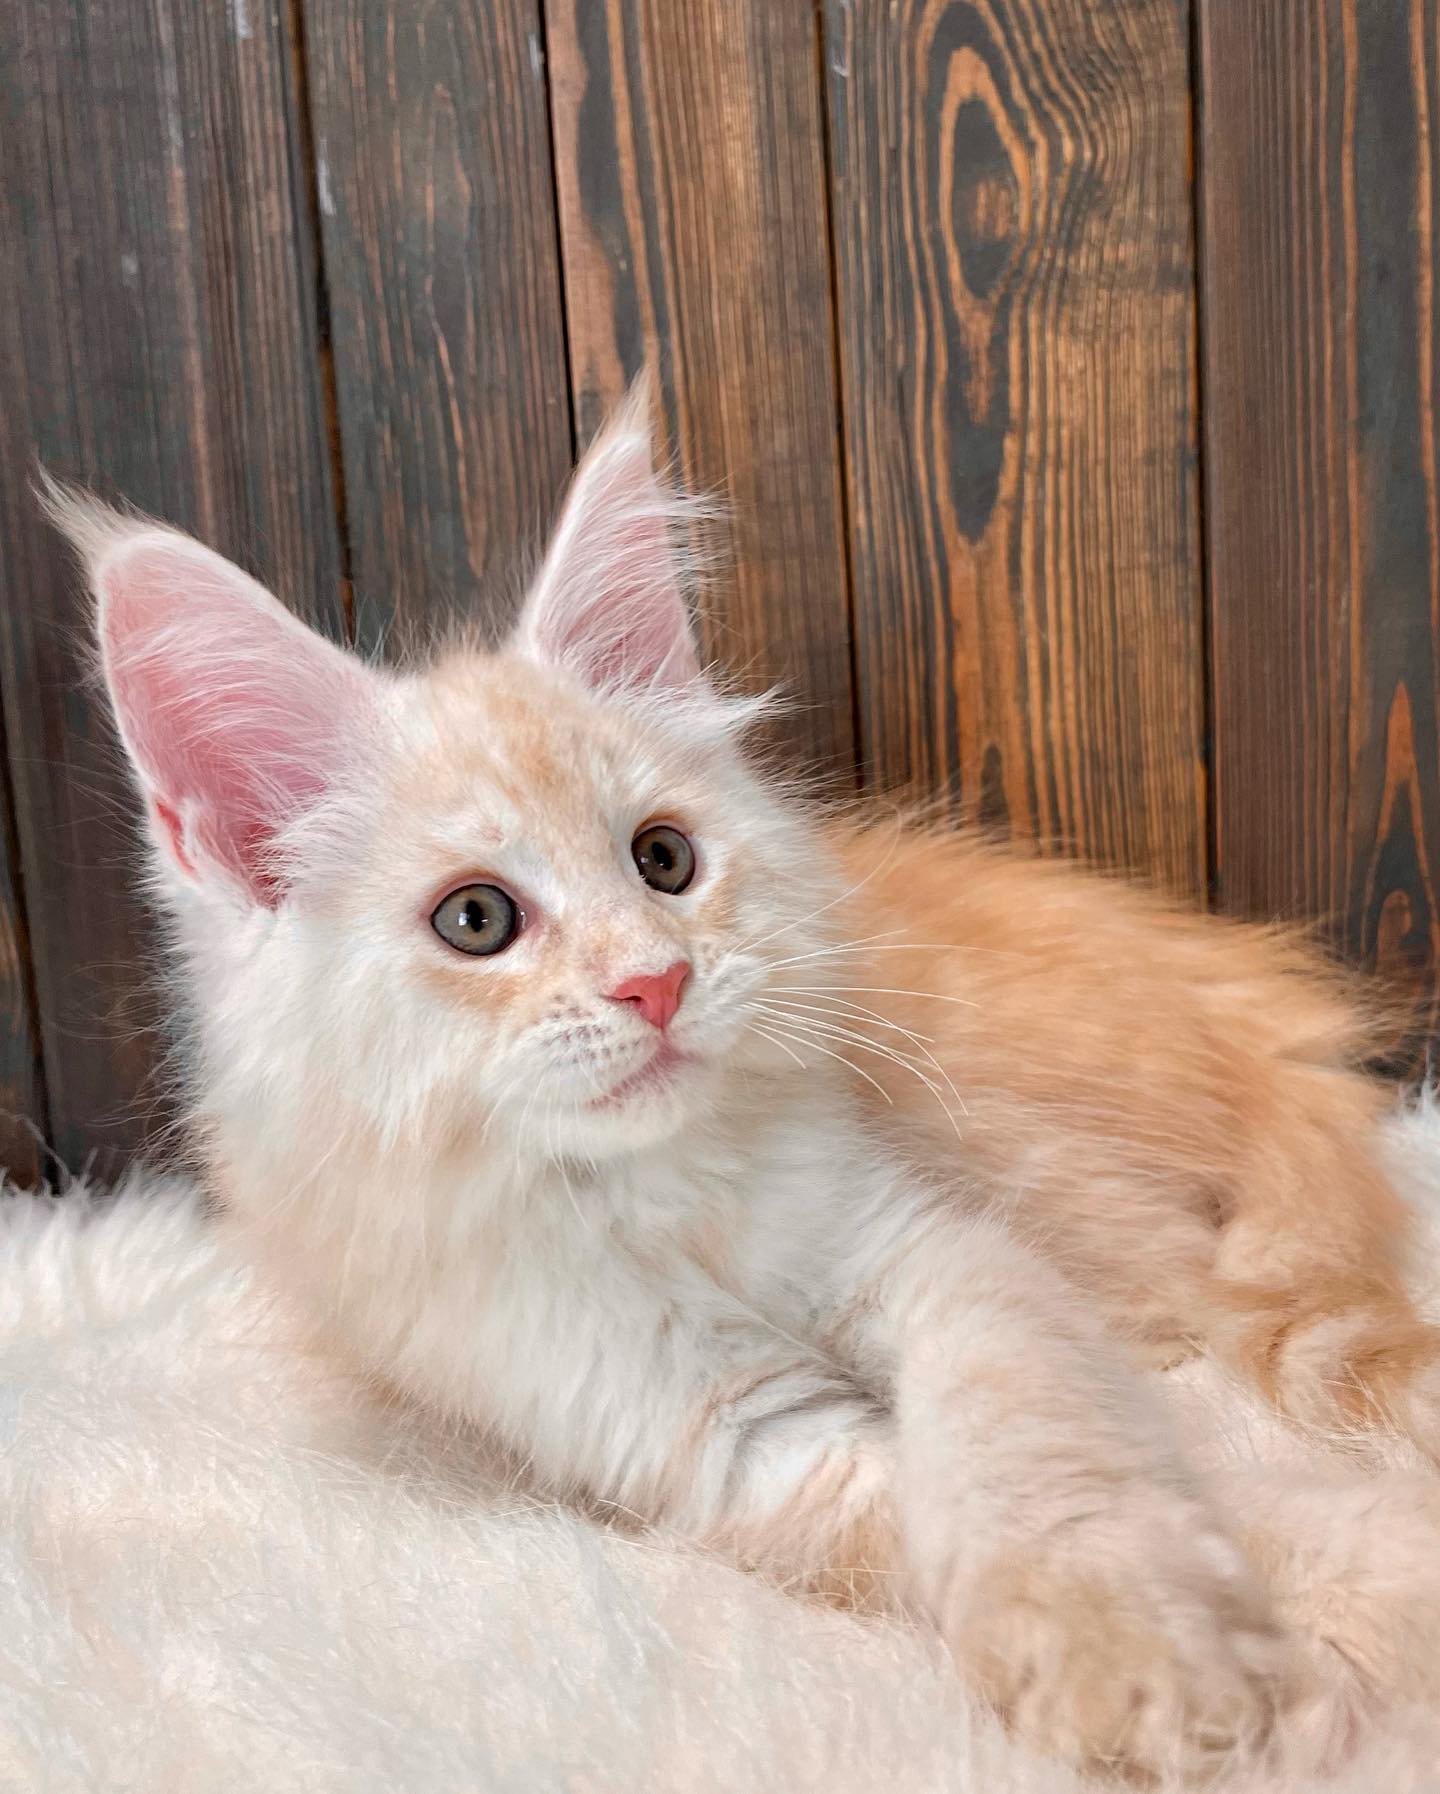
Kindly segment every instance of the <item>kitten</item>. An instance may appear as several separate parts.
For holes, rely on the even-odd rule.
[[[1158,1346],[1202,1337],[1252,1369],[1295,1411],[1325,1410],[1336,1365],[1355,1374],[1355,1401],[1410,1402],[1409,1366],[1434,1354],[1398,1291],[1398,1211],[1368,1153],[1375,1097],[1344,1068],[1355,1028],[1345,996],[1295,945],[1181,915],[1138,893],[933,834],[820,821],[752,766],[741,740],[754,711],[702,675],[687,619],[675,500],[656,481],[641,398],[615,419],[584,461],[516,630],[499,651],[456,650],[413,672],[376,670],[310,632],[249,577],[181,534],[56,493],[51,508],[88,563],[105,681],[147,811],[154,895],[169,920],[193,1036],[193,1125],[226,1227],[356,1360],[428,1405],[485,1423],[556,1493],[580,1492],[799,1583],[852,1578],[931,1620],[980,1688],[1032,1739],[1080,1761],[1201,1768],[1265,1734],[1286,1692],[1288,1652],[1223,1518],[1183,1459],[1101,1310]]]

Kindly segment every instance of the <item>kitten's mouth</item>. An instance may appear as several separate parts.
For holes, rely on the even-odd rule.
[[[622,1105],[639,1095],[656,1093],[670,1083],[679,1068],[692,1062],[692,1056],[682,1052],[667,1041],[662,1042],[652,1057],[635,1072],[630,1074],[605,1095],[589,1105],[593,1110],[609,1110]]]

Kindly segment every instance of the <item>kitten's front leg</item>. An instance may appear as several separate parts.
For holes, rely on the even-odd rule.
[[[791,1583],[828,1585],[857,1569],[870,1573],[879,1592],[898,1583],[899,1547],[891,1493],[894,1477],[893,1423],[884,1402],[842,1365],[765,1321],[694,1268],[672,1261],[661,1274],[608,1248],[578,1259],[558,1279],[527,1277],[507,1304],[486,1360],[485,1382],[469,1400],[555,1491],[581,1487],[591,1496]]]
[[[881,1277],[862,1290],[859,1348],[884,1354],[891,1367],[898,1432],[897,1503],[915,1589],[962,1666],[1023,1734],[1065,1757],[1147,1773],[1210,1771],[1268,1732],[1284,1683],[1288,1654],[1225,1524],[1186,1469],[1141,1385],[1058,1275],[990,1221],[922,1207]]]

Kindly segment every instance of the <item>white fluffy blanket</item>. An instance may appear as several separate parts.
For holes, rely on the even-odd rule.
[[[401,1418],[376,1415],[342,1376],[299,1347],[287,1321],[219,1251],[183,1184],[139,1177],[107,1203],[10,1196],[0,1207],[0,1786],[32,1794],[184,1794],[385,1793],[661,1794],[665,1791],[964,1790],[968,1794],[1075,1794],[1080,1782],[1009,1744],[989,1718],[971,1712],[946,1664],[926,1637],[809,1607],[679,1547],[619,1539],[566,1512],[528,1507],[479,1478],[463,1440],[426,1440]],[[1235,1787],[1384,1794],[1440,1787],[1440,1724],[1412,1711],[1373,1727],[1338,1774],[1289,1767]],[[1395,1145],[1415,1194],[1440,1213],[1440,1114],[1425,1109],[1398,1126]],[[1264,1456],[1278,1450],[1274,1429],[1226,1395],[1225,1451]],[[1183,1399],[1215,1406],[1201,1375]]]

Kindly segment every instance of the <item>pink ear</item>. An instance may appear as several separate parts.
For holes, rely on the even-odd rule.
[[[274,908],[285,895],[274,849],[277,835],[291,819],[315,803],[352,760],[355,727],[374,703],[374,677],[360,662],[309,630],[251,578],[218,555],[178,533],[115,516],[87,503],[51,498],[51,510],[85,556],[98,602],[97,628],[103,668],[123,741],[139,774],[158,838],[184,873],[201,881],[217,874],[254,902]]]
[[[648,386],[642,381],[586,454],[576,474],[546,559],[517,627],[516,643],[533,657],[569,667],[595,688],[637,690],[682,685],[699,679],[700,668],[686,606],[686,555],[679,539],[681,526],[696,508],[666,489],[653,473]]]

